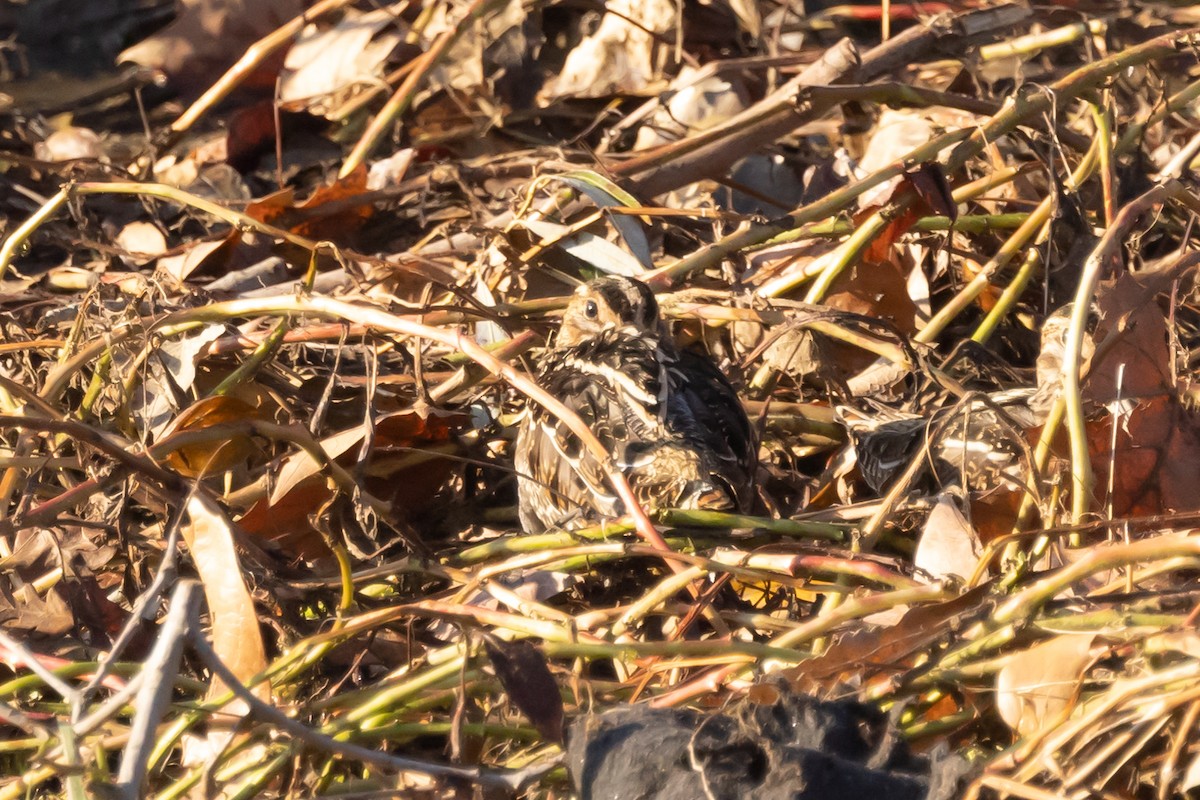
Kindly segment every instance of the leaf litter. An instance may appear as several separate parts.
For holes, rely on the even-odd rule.
[[[810,782],[823,768],[893,797],[1170,797],[1200,786],[1196,642],[1200,438],[1193,378],[1200,338],[1195,227],[1199,16],[1179,4],[878,4],[441,2],[273,4],[186,2],[177,10],[113,8],[108,37],[80,18],[14,10],[1,68],[0,501],[0,724],[5,728],[0,796],[463,796],[617,796],[637,774],[677,775],[679,796],[773,796],[804,783],[826,798],[851,788]],[[605,273],[636,276],[653,286],[679,344],[708,354],[734,382],[761,435],[756,507],[750,515],[661,508],[568,531],[522,534],[515,512],[514,431],[527,403],[554,404],[528,377],[577,283]],[[89,50],[72,64],[47,43],[50,30],[75,35]],[[596,734],[625,724],[646,734],[598,751]],[[845,724],[857,732],[834,747],[821,737]]]

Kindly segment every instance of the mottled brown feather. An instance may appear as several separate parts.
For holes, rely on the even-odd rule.
[[[615,466],[625,474],[639,502],[648,506],[698,507],[743,510],[749,506],[757,453],[753,430],[732,386],[707,357],[680,351],[662,331],[653,295],[645,284],[625,278],[603,278],[583,286],[566,311],[558,344],[545,355],[538,382],[580,416],[609,452]],[[592,518],[620,515],[626,510],[607,482],[603,466],[560,421],[533,404],[520,427],[516,447],[521,522],[528,531],[579,524]]]

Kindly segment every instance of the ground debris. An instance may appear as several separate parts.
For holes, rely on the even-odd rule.
[[[858,800],[867,795],[894,800],[948,800],[959,797],[970,771],[964,761],[943,753],[931,759],[912,755],[886,717],[874,707],[850,701],[822,701],[784,689],[771,704],[744,700],[718,713],[637,706],[610,710],[578,720],[570,731],[567,764],[580,800],[612,800],[635,797],[681,800],[706,796],[715,800]]]

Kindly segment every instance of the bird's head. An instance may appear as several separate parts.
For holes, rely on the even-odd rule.
[[[557,342],[557,346],[572,346],[608,330],[623,330],[635,335],[659,333],[659,315],[658,304],[650,287],[640,281],[625,277],[610,276],[592,280],[580,286],[574,294],[564,314]]]

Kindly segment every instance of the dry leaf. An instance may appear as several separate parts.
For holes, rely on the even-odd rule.
[[[34,153],[39,160],[54,162],[61,162],[79,159],[99,160],[103,154],[100,136],[91,129],[69,126],[51,133],[44,141],[35,144]]]
[[[402,148],[388,157],[373,162],[369,168],[366,187],[368,191],[375,191],[399,185],[404,178],[414,158],[414,150],[410,148]]]
[[[188,499],[186,520],[179,529],[190,551],[202,584],[208,609],[213,650],[230,670],[244,685],[267,668],[265,648],[253,601],[245,582],[235,547],[231,523],[215,502],[199,491]],[[207,763],[214,755],[230,745],[237,719],[246,713],[246,703],[236,699],[223,706],[218,720],[211,721],[205,740],[193,739],[184,751],[184,764]],[[222,697],[228,690],[221,680],[214,676],[207,692],[208,700]],[[265,681],[251,688],[256,696],[269,702],[271,698],[271,685]],[[257,745],[236,759],[244,766],[246,758],[255,758],[254,752],[262,753],[262,746]]]
[[[361,467],[369,491],[409,512],[421,509],[432,500],[456,465],[438,449],[449,447],[454,435],[470,418],[462,413],[431,410],[424,414],[411,409],[382,416],[375,420],[373,446],[369,462]],[[247,533],[274,541],[286,550],[306,558],[316,558],[329,553],[321,536],[315,535],[310,516],[331,499],[333,491],[324,478],[322,466],[304,451],[290,453],[284,460],[270,496],[258,501],[238,522]],[[367,432],[364,425],[358,425],[324,438],[321,443],[327,455],[345,465],[352,463]]]
[[[1002,719],[1020,736],[1029,737],[1062,720],[1079,692],[1084,674],[1095,658],[1090,649],[1096,636],[1091,634],[1058,636],[1010,656],[996,677],[996,705]]]
[[[386,59],[404,39],[408,26],[391,8],[378,8],[365,13],[350,7],[336,24],[327,28],[309,25],[289,51],[280,79],[279,100],[293,109],[306,108],[317,114],[325,114],[332,104],[326,101],[342,97],[354,84],[375,82],[382,76]]]
[[[189,392],[195,380],[198,364],[207,346],[225,333],[225,325],[215,323],[206,325],[193,334],[168,339],[158,346],[148,360],[144,378],[135,392],[132,407],[135,419],[141,431],[157,439],[172,425],[178,407],[177,392]]]
[[[174,88],[188,95],[198,94],[235,63],[248,46],[304,11],[305,4],[299,0],[182,0],[177,18],[164,28],[122,52],[117,62],[130,62],[166,73]],[[272,87],[282,62],[283,52],[261,64],[242,85]]]
[[[1200,494],[1196,490],[1196,475],[1200,473],[1200,417],[1173,398],[1159,397],[1140,402],[1116,420],[1115,452],[1113,446],[1113,415],[1109,414],[1088,422],[1087,429],[1089,451],[1096,478],[1096,492],[1101,501],[1111,504],[1115,517],[1142,516],[1200,509]]]
[[[970,579],[977,566],[981,547],[979,536],[962,512],[951,494],[942,493],[938,497],[921,530],[913,560],[915,566],[936,577],[956,576],[961,579]]]
[[[197,272],[212,272],[217,264],[223,265],[227,263],[232,252],[241,238],[240,232],[234,231],[225,237],[216,240],[195,242],[176,255],[162,257],[158,260],[157,268],[161,273],[169,276],[177,282],[181,283]]]
[[[882,113],[861,158],[856,166],[856,174],[861,177],[872,174],[903,159],[914,149],[930,141],[935,134],[934,124],[920,111],[885,109]],[[859,198],[859,208],[866,208],[883,204],[904,178],[898,177],[869,190]]]
[[[168,463],[183,475],[190,477],[222,473],[244,462],[257,448],[248,436],[238,435],[233,438],[189,446],[171,451],[167,458]],[[179,413],[169,430],[172,434],[188,431],[197,431],[223,424],[251,419],[266,419],[269,415],[260,407],[256,407],[240,397],[222,395],[203,398]]]
[[[547,740],[560,745],[564,744],[564,709],[558,687],[542,653],[528,641],[521,640],[509,642],[489,634],[484,637],[485,648],[498,678],[513,702]]]
[[[658,106],[638,130],[634,150],[646,149],[674,141],[692,132],[710,128],[738,114],[750,104],[749,95],[741,82],[728,76],[710,75],[703,77],[700,68],[685,64],[664,94],[667,102]]]
[[[669,0],[614,0],[608,5],[613,13],[605,13],[598,28],[571,51],[558,75],[542,92],[543,102],[548,103],[564,97],[595,97],[644,91],[649,83],[658,77],[659,70],[656,56],[661,46],[652,35],[670,32],[677,25],[677,6]]]
[[[166,252],[168,248],[166,238],[156,224],[146,221],[135,221],[123,227],[116,239],[116,245],[125,251],[121,259],[131,266],[143,265]]]
[[[233,529],[230,522],[214,501],[197,492],[187,502],[188,519],[180,528],[190,551],[203,587],[211,619],[211,633],[214,649],[226,666],[244,683],[267,667],[265,650],[253,602],[243,577],[241,565],[235,549]],[[225,691],[219,680],[214,679],[208,697],[217,697]],[[269,684],[263,683],[253,689],[258,696],[268,700],[270,694]]]
[[[1154,282],[1158,277],[1140,278],[1124,272],[1114,280],[1103,283],[1097,295],[1097,305],[1101,310],[1094,341],[1103,342],[1111,335],[1120,334],[1090,365],[1084,392],[1085,398],[1102,404],[1118,398],[1135,398],[1164,395],[1173,388],[1175,381],[1169,344],[1170,336],[1168,321],[1155,300]]]
[[[364,165],[347,176],[329,185],[319,187],[305,202],[296,205],[294,192],[289,188],[250,203],[245,212],[256,219],[312,239],[340,241],[349,233],[359,229],[374,213],[374,207],[368,202],[357,204],[347,201],[367,192],[367,170]]]

